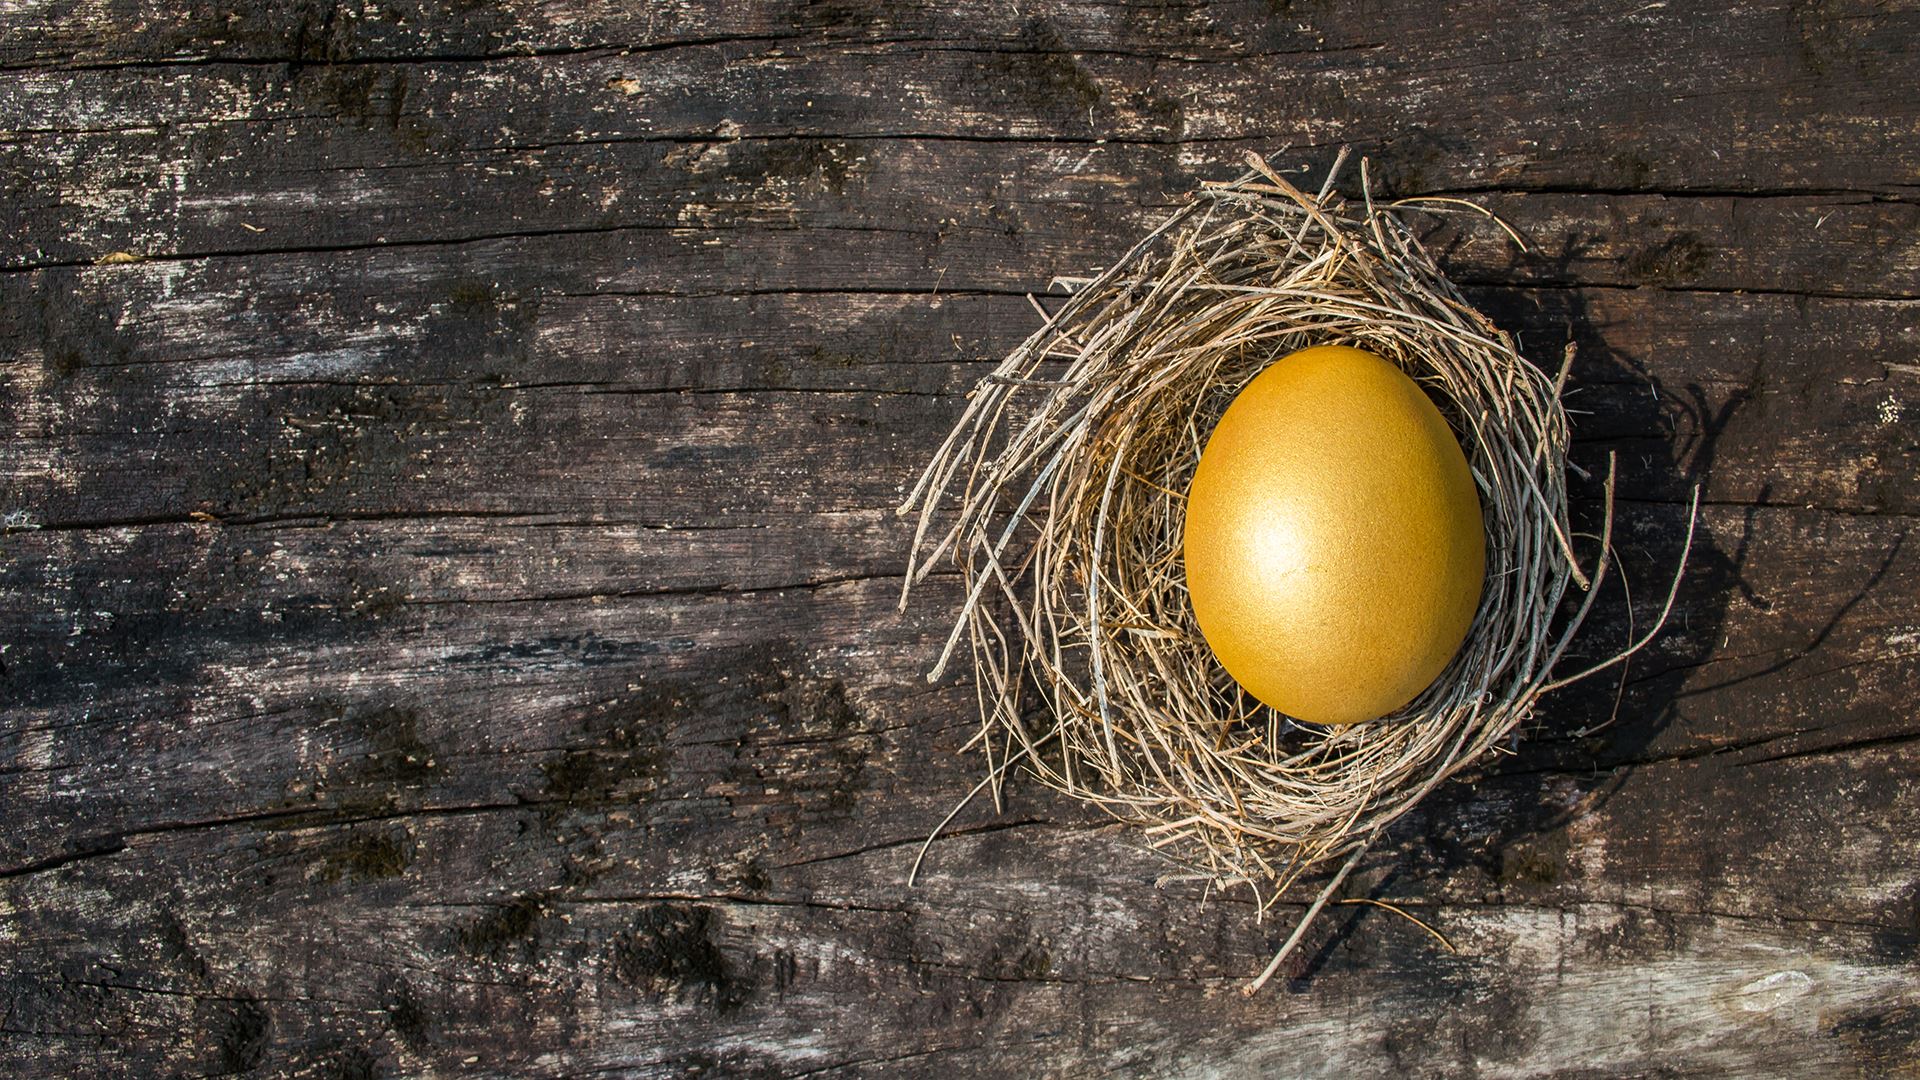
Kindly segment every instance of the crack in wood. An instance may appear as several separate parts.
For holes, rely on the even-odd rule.
[[[906,838],[882,841],[852,849],[784,863],[770,864],[773,868],[786,870],[860,857],[865,855],[928,843],[928,836],[915,836]],[[1035,826],[1076,829],[1043,819],[1023,818],[1011,821],[993,821],[979,825],[946,829],[932,839],[935,844],[946,841]]]

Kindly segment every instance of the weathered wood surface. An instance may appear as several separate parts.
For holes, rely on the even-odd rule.
[[[1920,1066],[1920,540],[1920,9],[1904,3],[1410,3],[733,3],[259,4],[17,0],[0,8],[0,635],[0,1069],[23,1075],[1907,1075]],[[1122,831],[1031,786],[964,814],[905,888],[916,846],[976,777],[965,681],[925,685],[951,583],[895,613],[906,531],[890,510],[986,365],[1033,326],[1023,292],[1109,259],[1198,180],[1226,175],[1249,148],[1316,170],[1346,141],[1369,156],[1378,193],[1473,195],[1528,234],[1533,255],[1462,217],[1428,223],[1447,269],[1543,359],[1574,336],[1581,462],[1620,453],[1623,546],[1644,616],[1678,547],[1688,490],[1704,484],[1703,537],[1672,628],[1630,671],[1553,697],[1520,751],[1430,799],[1347,891],[1402,904],[1447,934],[1457,955],[1379,909],[1335,908],[1272,993],[1240,997],[1298,907],[1256,925],[1247,897],[1170,885]],[[1626,604],[1609,592],[1584,647],[1595,656],[1624,638]]]

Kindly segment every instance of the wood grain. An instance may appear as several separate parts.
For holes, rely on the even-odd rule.
[[[1920,1058],[1920,881],[1914,690],[1920,683],[1920,232],[1919,9],[1909,3],[1465,3],[1137,3],[226,4],[21,0],[0,19],[0,1072],[31,1076],[1908,1075]],[[1247,149],[1314,176],[1344,143],[1366,156],[1376,198],[1470,197],[1515,225],[1527,250],[1472,217],[1407,211],[1470,297],[1545,363],[1575,340],[1576,463],[1620,462],[1619,547],[1633,603],[1610,584],[1571,665],[1609,653],[1647,618],[1678,555],[1690,489],[1703,489],[1702,532],[1669,631],[1629,666],[1548,698],[1525,742],[1424,802],[1345,888],[1419,914],[1458,952],[1378,907],[1336,906],[1267,995],[1239,995],[1301,910],[1176,880],[1123,829],[1026,784],[962,813],[905,887],[919,845],[978,777],[970,685],[921,678],[945,634],[952,579],[896,611],[908,527],[891,510],[981,373],[1036,324],[1025,294],[1109,260],[1199,181],[1229,174]]]

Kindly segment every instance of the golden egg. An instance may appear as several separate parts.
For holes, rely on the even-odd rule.
[[[1203,636],[1228,673],[1258,700],[1300,721],[1345,724],[1374,719],[1405,705],[1437,677],[1460,648],[1478,608],[1485,570],[1485,538],[1476,488],[1460,444],[1439,411],[1411,377],[1373,353],[1344,346],[1318,346],[1293,353],[1268,366],[1239,392],[1213,430],[1189,486],[1183,541],[1188,593]]]

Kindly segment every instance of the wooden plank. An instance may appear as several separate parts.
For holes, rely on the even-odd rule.
[[[0,868],[33,866],[180,822],[270,817],[323,821],[366,813],[551,801],[571,773],[686,810],[699,784],[670,799],[608,758],[656,757],[674,742],[783,745],[781,734],[851,746],[865,773],[842,778],[843,757],[820,758],[826,776],[807,778],[800,751],[769,750],[779,788],[858,800],[870,781],[894,814],[927,830],[968,785],[965,766],[942,767],[938,780],[895,790],[895,777],[927,778],[925,763],[888,761],[914,730],[957,748],[974,724],[964,679],[931,693],[916,684],[943,629],[941,604],[894,616],[899,526],[830,539],[822,521],[675,540],[629,529],[463,520],[282,528],[191,526],[14,535],[4,594],[12,605],[46,602],[6,660],[23,724],[3,744],[21,768],[0,780],[11,806],[46,808],[9,831]],[[1786,509],[1709,508],[1703,545],[1672,630],[1637,664],[1618,719],[1595,738],[1569,734],[1608,720],[1616,687],[1606,677],[1556,699],[1521,767],[1581,773],[1731,750],[1751,758],[1916,736],[1899,704],[1917,669],[1909,607],[1920,566],[1891,521]],[[1670,509],[1626,513],[1621,534],[1663,537],[1632,569],[1658,573],[1675,558]],[[1612,650],[1625,633],[1623,605],[1606,603],[1571,665]],[[837,825],[816,823],[781,842],[786,853],[849,841]],[[733,828],[724,808],[695,831],[714,839]],[[186,575],[125,574],[144,565],[204,568]],[[660,583],[661,563],[693,562],[679,582]],[[808,575],[861,573],[872,575],[817,584]]]
[[[1153,182],[1143,194],[1161,202],[1246,150],[1304,146],[1302,162],[1320,166],[1342,140],[1371,155],[1384,190],[1400,194],[1473,188],[1911,194],[1913,105],[1895,89],[1912,80],[1911,11],[1752,10],[1715,22],[1656,9],[1609,23],[1544,3],[1485,17],[1499,32],[1456,40],[1448,25],[1389,7],[1360,15],[1378,24],[1331,32],[1332,52],[1297,51],[1298,27],[1252,5],[1198,17],[1218,24],[1198,37],[1178,19],[1089,19],[1081,8],[1009,20],[1004,9],[910,14],[984,36],[975,42],[876,29],[875,40],[787,40],[756,25],[710,27],[685,47],[434,61],[435,16],[420,17],[413,42],[334,42],[303,63],[313,12],[289,8],[286,27],[234,30],[193,63],[121,68],[100,57],[74,70],[26,69],[0,90],[0,110],[14,134],[0,159],[22,216],[7,263],[86,262],[117,249],[150,254],[423,240],[524,230],[655,225],[670,212],[726,217],[745,199],[795,212],[831,186],[842,204],[887,197],[867,184],[874,142],[905,134],[988,164],[950,167],[966,206],[1037,188],[1011,182],[1041,158],[1077,164],[1060,195],[1095,181]],[[1548,80],[1563,64],[1561,53],[1517,47],[1550,27],[1607,77],[1569,86],[1551,111],[1515,108],[1509,88]],[[1644,273],[1672,275],[1713,256],[1712,234],[1686,229],[1701,248],[1641,252]],[[1448,142],[1433,132],[1479,125],[1488,111],[1552,125]],[[1203,46],[1191,59],[1101,44],[1138,32]],[[170,35],[150,25],[117,44],[148,65]],[[86,11],[62,20],[18,19],[22,28],[86,33]],[[325,31],[350,38],[394,24],[341,17]],[[1692,42],[1702,50],[1698,66],[1660,60]],[[539,20],[593,37],[591,12],[581,20]],[[1124,163],[1138,152],[1158,159],[1145,168]],[[613,40],[645,29],[609,27]],[[524,47],[581,50],[579,42]],[[1702,147],[1699,131],[1725,135]]]
[[[1114,145],[1090,148],[896,139],[725,139],[693,144],[646,142],[432,157],[416,165],[355,169],[328,148],[329,167],[318,171],[286,161],[282,139],[264,138],[203,165],[207,149],[191,138],[167,147],[86,146],[87,138],[57,134],[28,141],[15,152],[60,171],[96,156],[142,164],[160,153],[176,161],[191,195],[160,179],[93,172],[97,192],[34,185],[16,210],[40,245],[7,254],[11,265],[91,261],[116,250],[159,258],[188,253],[270,252],[296,243],[347,248],[517,234],[674,230],[725,246],[761,227],[804,229],[833,240],[822,253],[847,280],[869,287],[926,287],[925,270],[950,287],[1030,288],[1037,260],[1064,271],[1080,272],[1109,260],[1200,181],[1238,173],[1240,149]],[[1914,295],[1920,264],[1913,205],[1857,195],[1710,197],[1490,193],[1472,195],[1531,238],[1540,250],[1522,254],[1485,223],[1452,219],[1459,227],[1429,231],[1430,241],[1462,280],[1714,289],[1899,298]],[[1320,155],[1280,154],[1278,160],[1308,175],[1326,164]]]
[[[0,780],[0,1071],[30,1075],[1322,1075],[1899,1074],[1920,1044],[1912,688],[1920,674],[1915,296],[1920,295],[1913,4],[1587,4],[1313,4],[824,4],[158,5],[145,0],[21,0],[0,18]],[[1380,908],[1334,907],[1266,996],[1238,995],[1301,910],[1180,880],[1102,817],[1019,782],[1003,814],[969,806],[905,886],[919,845],[981,774],[971,687],[922,681],[957,596],[950,576],[894,611],[908,526],[890,511],[986,367],[1036,324],[1022,293],[1110,259],[1199,180],[1231,173],[1249,148],[1315,176],[1343,141],[1369,156],[1375,195],[1459,194],[1491,206],[1539,248],[1529,255],[1472,217],[1413,218],[1472,299],[1547,365],[1572,336],[1579,465],[1620,458],[1618,544],[1634,603],[1609,584],[1568,667],[1603,656],[1646,624],[1678,555],[1689,491],[1703,484],[1702,530],[1668,630],[1628,668],[1550,696],[1525,739],[1404,818],[1346,888],[1429,920],[1460,952]],[[1592,526],[1598,484],[1580,484],[1580,525]]]
[[[0,281],[21,353],[8,368],[19,438],[0,455],[10,509],[41,525],[169,519],[432,513],[556,514],[672,525],[741,521],[741,514],[890,508],[955,413],[955,396],[1037,321],[1016,296],[924,293],[678,297],[645,295],[655,287],[725,274],[728,260],[748,256],[777,292],[804,272],[804,244],[781,235],[751,253],[648,237],[546,238],[435,248],[54,271]],[[1707,499],[1912,514],[1920,452],[1902,419],[1913,393],[1912,302],[1639,290],[1480,290],[1476,299],[1536,353],[1552,355],[1572,324],[1589,359],[1577,370],[1583,466],[1602,469],[1607,448],[1624,450],[1622,491],[1629,497],[1683,499],[1694,475],[1707,477]],[[164,397],[164,414],[147,419],[150,396]]]
[[[1638,793],[1575,801],[1563,864],[1520,844],[1495,853],[1520,862],[1486,900],[1450,898],[1416,907],[1454,940],[1458,957],[1381,912],[1341,911],[1315,934],[1316,953],[1285,992],[1248,1002],[1232,990],[1279,930],[1254,928],[1246,904],[1150,886],[1160,866],[1107,830],[1044,824],[964,834],[941,844],[924,884],[906,891],[899,877],[916,839],[794,867],[757,861],[751,846],[717,875],[661,873],[644,863],[668,846],[659,829],[620,805],[405,816],[329,830],[240,823],[141,838],[121,854],[3,883],[8,910],[37,916],[16,938],[45,965],[14,984],[15,1064],[85,1053],[102,1069],[253,1067],[282,1072],[355,1057],[408,1071],[457,1060],[486,1075],[549,1075],[601,1067],[664,1076],[693,1067],[784,1072],[864,1061],[917,1076],[936,1068],[1006,1069],[1013,1046],[1075,1070],[1297,1069],[1314,1054],[1367,1070],[1412,1061],[1453,1068],[1638,1070],[1676,1055],[1701,1066],[1752,1072],[1784,1058],[1832,1070],[1869,1070],[1898,1062],[1915,938],[1912,926],[1864,918],[1851,906],[1809,917],[1745,916],[1739,906],[1769,904],[1769,882],[1818,883],[1851,898],[1805,833],[1819,818],[1780,806],[1771,850],[1800,872],[1755,875],[1729,912],[1694,891],[1737,874],[1747,849],[1727,849],[1728,865],[1699,858],[1741,838],[1707,825],[1645,892],[1610,861],[1633,853],[1581,843],[1582,829],[1612,828],[1634,797],[1660,807],[1646,850],[1658,852],[1674,810],[1706,809],[1720,787],[1769,781],[1696,762],[1636,773]],[[1483,793],[1453,812],[1434,844],[1496,839],[1514,804]],[[1854,783],[1866,758],[1783,767],[1813,800],[1824,785]],[[1914,824],[1911,794],[1896,796],[1857,825],[1868,844]],[[863,1003],[898,995],[911,987],[899,1031],[864,1022]],[[93,910],[84,898],[127,895],[151,879],[173,882],[170,892]],[[1626,899],[1576,899],[1595,873],[1633,889]],[[1168,1017],[1199,1000],[1208,1004],[1209,1032],[1195,1034]],[[1373,894],[1402,899],[1419,870],[1377,882]],[[240,912],[238,928],[209,919],[221,910]]]
[[[1235,174],[1250,148],[1317,177],[1341,140],[1355,143],[1383,195],[1533,190],[1531,199],[1501,197],[1498,208],[1543,245],[1543,257],[1524,268],[1551,281],[1597,261],[1620,260],[1600,281],[1678,285],[1763,274],[1731,286],[1832,292],[1836,278],[1879,295],[1913,291],[1911,163],[1895,164],[1888,147],[1861,145],[1873,162],[1834,160],[1834,173],[1764,191],[1665,199],[1633,191],[1687,193],[1687,188],[1565,172],[1516,151],[1513,166],[1357,137],[1319,138],[1304,150],[1276,124],[1243,141],[1200,136],[1139,143],[1116,131],[1101,141],[945,129],[959,104],[932,100],[924,116],[865,130],[827,123],[790,130],[754,129],[719,106],[662,131],[660,110],[601,88],[618,59],[583,59],[517,62],[512,70],[475,75],[464,67],[354,66],[349,75],[301,74],[290,93],[277,73],[255,68],[131,74],[114,71],[24,75],[0,92],[0,112],[17,132],[0,150],[0,171],[15,192],[18,227],[0,250],[0,265],[86,264],[115,250],[150,256],[434,242],[509,234],[673,227],[781,226],[895,230],[940,243],[949,260],[975,247],[1013,253],[983,261],[1024,267],[1035,256],[1103,259],[1200,180]],[[799,95],[887,70],[880,58],[836,54],[825,72],[809,58],[779,58],[747,69]],[[363,83],[356,116],[307,81],[349,77]],[[668,88],[719,77],[709,71],[657,75]],[[1615,193],[1620,200],[1592,204],[1553,192]],[[1247,77],[1245,94],[1265,97],[1270,76]],[[775,91],[757,87],[725,100],[733,106]],[[1516,260],[1497,245],[1488,254],[1500,268]],[[1194,81],[1212,90],[1217,74],[1202,66]],[[979,81],[967,72],[951,74],[957,87]]]

